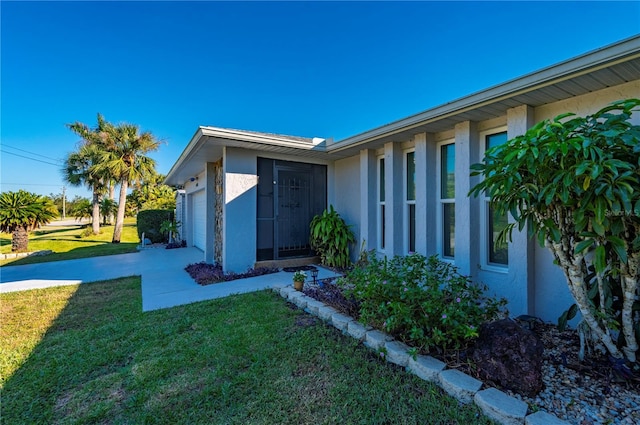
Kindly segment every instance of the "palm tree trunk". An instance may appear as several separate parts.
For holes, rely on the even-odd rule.
[[[12,245],[11,252],[26,252],[28,249],[28,233],[26,228],[18,226],[12,233]]]
[[[92,231],[94,235],[100,234],[100,201],[99,197],[100,197],[98,192],[94,191],[92,201]]]
[[[114,229],[112,243],[120,243],[123,226],[125,211],[126,198],[128,186],[128,181],[124,179],[121,183],[118,208]]]
[[[110,200],[115,202],[115,182],[112,181],[109,185],[109,198]],[[114,219],[114,217],[112,213],[110,213],[108,218],[109,222],[109,223],[113,223]]]

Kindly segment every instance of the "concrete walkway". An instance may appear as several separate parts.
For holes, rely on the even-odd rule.
[[[232,294],[245,293],[267,289],[279,284],[291,284],[292,273],[282,272],[267,275],[204,286],[197,284],[184,269],[186,265],[203,261],[203,253],[195,247],[168,250],[159,248],[142,250],[137,253],[124,254],[17,266],[0,267],[0,293],[34,289],[55,286],[78,284],[129,276],[139,275],[142,279],[142,297],[143,311],[148,311],[228,296]],[[319,267],[319,279],[337,276],[332,271]]]

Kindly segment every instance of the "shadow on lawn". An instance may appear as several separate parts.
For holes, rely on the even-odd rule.
[[[96,241],[93,241],[94,245],[86,247],[76,248],[69,251],[51,254],[43,256],[34,256],[21,258],[3,265],[2,267],[7,267],[21,265],[41,263],[85,258],[112,255],[131,253],[137,252],[138,243],[125,243],[113,244],[110,242],[102,242],[99,244],[95,244]],[[74,241],[74,243],[81,242],[92,242],[90,241]]]
[[[39,291],[24,291],[22,295],[13,295],[11,303],[14,308],[40,309],[36,319],[42,322],[40,329],[34,329],[32,335],[44,331],[43,327],[51,320],[48,329],[13,374],[5,377],[6,381],[3,386],[2,414],[4,423],[20,424],[35,423],[58,423],[62,420],[97,422],[114,420],[117,424],[117,415],[122,401],[124,384],[122,374],[118,373],[131,359],[121,358],[129,351],[113,349],[114,345],[126,344],[126,335],[132,331],[128,326],[120,323],[135,322],[141,313],[140,277],[130,277],[117,280],[82,284],[64,291],[59,288],[51,288]],[[57,308],[61,309],[56,317],[42,318],[43,314],[55,315]],[[15,359],[15,353],[11,353],[6,364]],[[26,328],[37,328],[37,324],[29,323]],[[15,308],[16,299],[21,299],[21,305]],[[20,341],[27,347],[30,341]],[[33,299],[29,299],[29,292],[33,293]],[[128,308],[123,308],[123,303],[129,304]],[[7,346],[12,347],[12,343],[7,341]],[[21,351],[13,348],[7,350]]]

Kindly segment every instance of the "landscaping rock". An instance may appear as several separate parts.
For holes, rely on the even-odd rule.
[[[532,396],[541,391],[543,387],[542,373],[543,357],[543,343],[534,333],[522,327],[512,320],[506,319],[482,325],[479,330],[479,336],[471,356],[477,367],[478,373],[481,378],[491,381],[507,389]]]
[[[329,306],[326,306],[326,305],[318,309],[318,317],[324,321],[330,321],[333,314],[337,313],[337,310]]]
[[[352,317],[339,313],[334,313],[331,318],[331,322],[335,328],[341,331],[346,332],[349,324],[351,321],[352,323],[354,319]]]
[[[526,415],[525,422],[526,425],[569,425],[570,423],[557,418],[556,416],[542,411],[540,411],[527,416]]]
[[[296,293],[300,294],[299,296],[295,296],[291,295],[289,299],[289,300],[299,308],[301,309],[305,309],[310,298],[305,296],[299,292]]]
[[[352,337],[360,341],[364,340],[367,332],[370,328],[365,326],[360,323],[356,321],[352,321],[348,323],[346,333]]]
[[[440,373],[440,379],[441,387],[450,395],[454,397],[461,402],[465,404],[473,403],[475,394],[479,391],[483,384],[482,382],[459,371],[454,369],[449,370],[445,370]]]
[[[440,378],[439,379],[440,372],[444,370],[446,366],[445,363],[430,356],[419,355],[414,359],[410,357],[407,364],[407,370],[422,379],[432,382],[439,382]]]
[[[289,293],[294,292],[296,291],[289,285],[288,286],[282,287],[279,292],[282,297],[286,299],[287,298],[288,298]]]
[[[405,344],[401,342],[397,341],[387,341],[384,346],[386,350],[386,359],[390,362],[398,365],[404,367],[408,364],[408,361],[410,357],[408,353],[409,347]]]
[[[325,305],[321,302],[311,299],[307,301],[307,305],[304,311],[306,311],[318,317],[320,308],[324,307]]]
[[[364,345],[376,351],[382,349],[385,345],[386,342],[392,340],[390,336],[383,332],[376,330],[371,330],[366,333],[364,341]]]
[[[490,388],[476,393],[474,399],[476,404],[487,416],[503,425],[521,425],[524,421],[528,406],[522,401],[516,399],[494,388]]]

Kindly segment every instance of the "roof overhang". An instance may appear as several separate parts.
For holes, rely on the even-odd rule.
[[[501,84],[391,123],[327,145],[327,151],[333,154],[355,154],[362,148],[380,148],[385,142],[409,140],[413,135],[424,132],[435,133],[451,129],[458,123],[468,121],[482,121],[504,116],[508,109],[522,105],[535,107],[551,103],[640,79],[640,36],[636,36]]]
[[[214,162],[221,158],[225,147],[241,148],[301,157],[327,159],[329,157],[324,147],[325,139],[295,137],[222,128],[201,126],[195,133],[189,143],[167,175],[165,183],[169,185],[182,185],[186,181],[204,171],[207,162]]]
[[[165,183],[172,185],[180,185],[189,178],[203,171],[207,163],[221,157],[225,146],[243,148],[313,158],[334,160],[355,155],[362,149],[376,149],[391,141],[405,141],[420,133],[436,133],[453,129],[457,123],[468,121],[483,121],[504,116],[508,109],[523,105],[535,107],[560,101],[640,79],[640,36],[635,36],[521,77],[385,125],[336,142],[318,142],[314,139],[308,139],[211,127],[200,127],[168,174]]]

